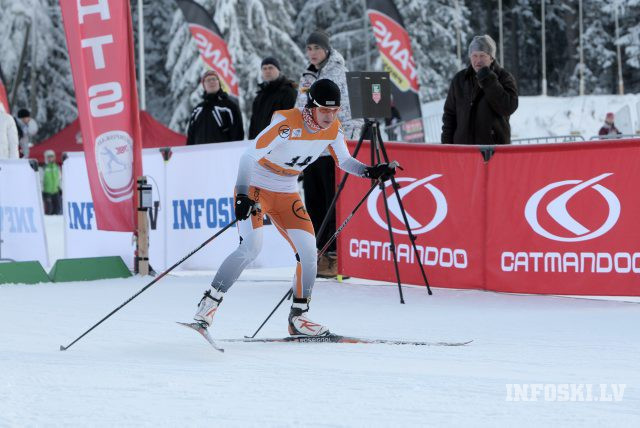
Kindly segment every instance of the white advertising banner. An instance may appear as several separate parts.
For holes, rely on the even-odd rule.
[[[181,147],[175,148],[173,155],[167,165],[167,197],[170,213],[167,223],[167,259],[169,263],[174,263],[217,231],[225,226],[235,218],[233,200],[233,194],[240,157],[247,147],[248,142],[234,142]],[[228,254],[238,246],[239,240],[238,230],[234,228],[221,235],[213,242],[183,263],[183,269],[217,269]],[[295,256],[290,246],[273,225],[267,220],[264,227],[264,249],[250,267],[274,267],[295,265]]]
[[[84,154],[80,152],[69,152],[67,157],[63,164],[62,177],[63,198],[65,227],[65,258],[72,258],[110,256],[120,255],[129,268],[133,268],[135,245],[132,232],[120,232],[97,230],[96,223],[94,205],[92,201]],[[164,186],[164,163],[162,155],[158,149],[144,149],[143,154],[143,167],[144,173],[153,187],[153,202],[160,202],[157,217],[154,210],[150,216],[150,259],[155,270],[163,270],[165,263],[163,246],[165,241],[164,226],[164,220],[161,211],[165,207],[162,198],[162,190]]]
[[[164,270],[179,260],[234,219],[233,192],[240,157],[248,145],[246,141],[171,148],[170,160],[164,161],[159,149],[143,149],[143,170],[153,188],[153,200],[158,209],[150,213],[150,265],[158,272]],[[83,153],[70,153],[63,165],[63,191],[65,219],[65,253],[67,258],[120,255],[129,267],[133,266],[135,248],[132,233],[103,231],[97,230]],[[214,270],[218,268],[226,256],[236,248],[239,242],[238,230],[234,228],[227,231],[182,264],[178,269],[193,270]],[[295,265],[294,253],[287,242],[267,220],[264,227],[264,238],[265,248],[250,267],[278,267]]]
[[[29,164],[28,160],[20,159],[0,160],[0,259],[16,261],[30,261],[37,260],[45,267],[49,266],[47,247],[44,226],[44,217],[39,175]]]

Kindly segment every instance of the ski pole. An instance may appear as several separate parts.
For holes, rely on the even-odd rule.
[[[318,253],[318,260],[323,255],[330,245],[337,237],[354,215],[360,207],[366,200],[380,182],[378,178],[375,182],[359,202],[332,236]],[[275,312],[284,301],[293,295],[293,290],[289,289],[280,301],[254,333],[252,336],[245,336],[248,338],[254,338]],[[397,167],[397,162],[393,162]]]
[[[160,274],[139,291],[99,321],[68,345],[66,347],[62,345],[60,347],[60,351],[65,351],[98,326],[130,302],[135,298],[154,284],[194,254],[238,222],[237,218],[205,241],[199,246],[185,256],[169,268]],[[259,205],[256,204],[256,210],[259,210]]]

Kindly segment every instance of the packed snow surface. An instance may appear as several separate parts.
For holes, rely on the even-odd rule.
[[[475,340],[465,347],[423,347],[363,344],[237,343],[217,342],[226,348],[225,354],[215,351],[197,334],[174,323],[191,319],[203,290],[210,284],[210,275],[165,277],[65,352],[58,351],[149,282],[150,277],[88,282],[0,286],[0,427],[47,426],[370,426],[639,426],[640,420],[640,328],[640,305],[631,302],[501,294],[470,290],[435,289],[431,297],[421,287],[404,287],[405,305],[400,305],[397,287],[350,280],[344,283],[324,280],[317,282],[309,318],[326,324],[336,333],[371,338],[441,341]],[[247,271],[226,296],[212,327],[213,338],[239,338],[252,333],[288,289],[290,271]],[[600,402],[544,401],[544,393],[535,401],[507,401],[507,384],[626,384],[622,401]],[[289,302],[284,303],[258,336],[285,337]]]

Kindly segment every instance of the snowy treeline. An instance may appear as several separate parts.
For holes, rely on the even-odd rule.
[[[260,60],[270,54],[278,58],[286,75],[296,82],[305,65],[304,40],[317,27],[330,32],[332,45],[343,54],[350,70],[381,69],[381,63],[365,13],[365,0],[196,0],[212,13],[228,44],[240,82],[241,106],[248,124],[251,106],[260,77]],[[14,115],[19,108],[28,107],[42,125],[39,137],[44,138],[59,130],[76,117],[74,94],[58,0],[0,0],[0,61]],[[488,33],[499,43],[498,0],[394,0],[410,34],[419,74],[423,102],[443,98],[453,73],[466,65],[467,47],[473,35]],[[181,13],[173,0],[144,0],[146,83],[147,110],[156,118],[176,130],[184,132],[189,111],[200,99],[199,77],[204,67]],[[616,42],[621,46],[625,92],[640,92],[640,0],[583,0],[585,80],[587,94],[611,94],[617,91],[617,72]],[[522,96],[541,93],[541,0],[503,0],[504,66],[516,76]],[[546,0],[547,75],[549,95],[576,95],[579,89],[578,20],[578,0]],[[137,1],[131,0],[131,7],[137,44]],[[618,5],[619,39],[614,36],[614,9]],[[457,34],[460,38],[461,63],[457,54]]]

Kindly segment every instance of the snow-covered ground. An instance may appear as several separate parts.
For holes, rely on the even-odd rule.
[[[47,426],[545,426],[638,426],[640,422],[640,305],[637,299],[606,300],[547,296],[510,295],[470,290],[435,289],[432,297],[419,287],[404,287],[406,305],[399,305],[396,287],[352,278],[344,283],[322,280],[316,285],[310,318],[327,324],[334,332],[361,337],[435,341],[474,341],[465,347],[428,347],[338,344],[224,343],[225,354],[212,350],[200,336],[173,323],[190,320],[203,290],[209,285],[212,273],[187,272],[166,277],[65,352],[58,351],[151,280],[142,278],[33,285],[0,285],[0,427]],[[292,272],[286,269],[247,271],[226,297],[211,332],[215,339],[236,338],[251,334],[286,291]],[[64,256],[63,216],[45,217],[51,264]],[[288,301],[259,334],[263,337],[285,337]],[[515,389],[539,388],[537,397],[528,389],[524,402]],[[622,392],[617,401],[602,401]]]
[[[191,319],[200,295],[211,279],[207,276],[167,276],[64,353],[58,350],[140,289],[150,278],[33,285],[0,285],[0,426],[533,426],[637,426],[640,421],[640,331],[640,304],[543,296],[524,296],[470,291],[435,289],[432,297],[419,287],[404,287],[406,305],[399,305],[396,287],[325,281],[317,282],[310,316],[340,333],[366,337],[424,340],[475,340],[465,347],[421,347],[384,345],[224,343],[226,353],[215,352],[200,336],[177,325],[173,321]],[[287,289],[290,271],[248,271],[228,294],[215,319],[214,338],[237,338],[251,334]],[[562,388],[558,384],[593,384],[593,397],[600,397],[599,384],[626,384],[622,401],[544,401],[544,393],[535,401],[507,401],[509,384],[552,384],[549,388]],[[260,334],[264,337],[286,336],[286,307],[281,308]],[[573,398],[589,399],[584,391]]]

